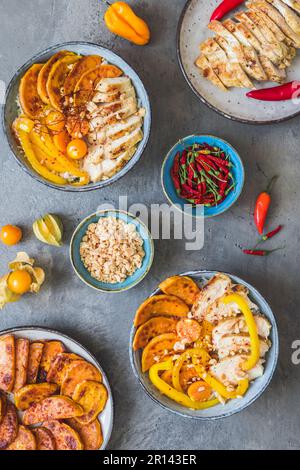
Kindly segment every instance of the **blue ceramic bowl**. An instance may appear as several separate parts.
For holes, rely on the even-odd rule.
[[[161,179],[164,192],[170,203],[183,212],[196,217],[211,217],[219,215],[226,211],[236,202],[242,191],[245,177],[243,164],[239,155],[233,147],[228,143],[220,138],[208,135],[192,135],[182,139],[177,142],[167,155],[163,163],[161,173]],[[235,188],[231,191],[223,202],[217,206],[211,207],[193,206],[183,199],[178,196],[173,183],[171,175],[171,171],[176,154],[196,143],[202,144],[206,143],[212,146],[216,146],[228,153],[233,164],[232,172],[235,183]]]
[[[89,286],[99,291],[110,293],[118,293],[129,289],[141,282],[148,273],[152,265],[154,254],[154,246],[151,234],[146,226],[136,217],[124,211],[112,210],[104,210],[90,215],[81,222],[76,229],[72,237],[70,245],[70,259],[75,272],[82,281]],[[144,242],[143,247],[145,254],[141,268],[137,270],[134,274],[121,283],[112,284],[101,282],[92,277],[89,272],[85,267],[80,256],[80,246],[82,239],[86,233],[89,225],[92,223],[97,223],[100,217],[107,217],[110,216],[115,217],[122,220],[127,223],[131,223],[135,225]]]
[[[241,284],[248,288],[251,300],[259,307],[260,311],[270,322],[272,326],[270,336],[272,345],[266,356],[266,361],[264,365],[264,372],[263,376],[253,381],[245,395],[241,398],[231,400],[224,405],[220,404],[208,409],[202,410],[192,410],[184,407],[173,401],[159,392],[150,381],[148,373],[144,374],[141,371],[141,350],[133,351],[132,346],[136,328],[132,328],[131,332],[129,350],[131,364],[135,375],[139,381],[144,390],[150,397],[155,402],[167,410],[187,418],[192,418],[202,420],[213,420],[228,417],[245,409],[261,396],[266,389],[270,382],[274,373],[277,364],[279,351],[278,332],[276,322],[270,306],[257,290],[249,284],[236,276],[228,274],[234,283]],[[184,276],[189,276],[197,282],[199,286],[202,286],[217,273],[214,271],[193,271],[191,272],[183,273]],[[162,293],[157,288],[152,295]]]
[[[74,41],[61,44],[51,47],[44,51],[37,54],[23,65],[16,73],[12,79],[7,89],[4,109],[2,115],[2,120],[3,128],[12,152],[17,162],[25,172],[38,181],[50,187],[64,191],[75,192],[83,192],[102,188],[109,185],[118,180],[133,168],[133,167],[141,157],[146,146],[149,138],[151,126],[151,109],[148,95],[141,80],[135,71],[120,57],[111,51],[96,44],[85,42]],[[20,109],[18,103],[18,92],[21,78],[27,70],[35,63],[44,63],[54,54],[62,50],[69,50],[81,55],[100,55],[109,63],[117,66],[131,79],[136,91],[140,106],[144,107],[146,112],[143,129],[144,136],[142,141],[138,144],[136,152],[129,162],[116,174],[107,180],[80,187],[76,187],[69,185],[60,186],[52,183],[45,179],[33,170],[26,159],[12,132],[12,124],[14,120],[19,114]]]

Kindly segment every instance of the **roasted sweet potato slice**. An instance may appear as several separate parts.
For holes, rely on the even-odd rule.
[[[85,380],[77,385],[74,392],[73,396],[73,400],[81,405],[84,411],[83,415],[77,417],[76,419],[81,425],[89,424],[94,421],[97,417],[103,410],[106,404],[108,397],[108,393],[105,386],[101,383],[93,381]]]
[[[75,354],[71,353],[59,353],[52,359],[49,370],[47,376],[47,382],[57,383],[55,384],[61,385],[62,378],[64,373],[64,368],[68,366],[72,361],[77,360],[81,360],[83,359],[79,356]]]
[[[148,344],[150,340],[159,335],[166,333],[176,333],[176,327],[178,320],[174,318],[162,317],[154,317],[143,324],[137,329],[134,340],[133,345],[133,349],[136,350],[143,348]]]
[[[48,383],[41,383],[37,384],[28,385],[23,387],[15,393],[14,397],[15,401],[15,404],[18,409],[23,411],[27,409],[35,403],[39,402],[50,396],[54,395],[58,391],[58,387],[56,384]]]
[[[49,371],[52,360],[56,357],[56,355],[65,351],[65,348],[61,341],[48,341],[46,342],[45,342],[42,356],[39,369],[38,376],[38,381],[41,382],[45,382],[47,377],[48,371]]]
[[[19,338],[15,341],[16,360],[15,379],[13,391],[15,393],[26,384],[27,378],[27,373],[29,357],[29,339]]]
[[[83,414],[83,410],[81,406],[68,397],[58,395],[47,398],[40,402],[34,404],[24,412],[23,417],[23,423],[26,425],[31,425],[47,421],[59,419],[64,419],[71,418],[79,416]]]
[[[85,56],[80,59],[75,65],[67,77],[64,83],[64,93],[66,97],[71,97],[75,89],[76,85],[79,81],[82,76],[87,72],[95,68],[101,64],[103,60],[102,57],[95,55],[88,55],[90,56]]]
[[[7,392],[11,392],[13,389],[15,378],[15,339],[13,335],[6,335],[1,337],[0,338],[0,390]]]
[[[25,114],[32,119],[35,119],[39,117],[43,111],[44,105],[38,93],[37,88],[37,83],[39,74],[44,64],[34,64],[24,75],[21,80],[19,90],[19,98],[22,109]]]
[[[98,81],[103,78],[113,78],[121,76],[123,73],[119,68],[113,65],[100,65],[82,75],[80,79],[76,85],[74,92],[74,103],[76,107],[81,106],[87,103],[92,97],[95,91]]]
[[[173,387],[172,376],[172,370],[167,370],[162,373],[161,378],[163,380],[169,385]]]
[[[6,411],[1,423],[0,424],[0,449],[4,449],[14,441],[17,435],[18,431],[18,422],[16,408],[11,402],[7,401]]]
[[[82,360],[80,361],[74,361],[66,367],[61,386],[61,394],[67,396],[72,397],[76,388],[77,384],[85,380],[90,380],[98,382],[102,382],[102,375],[100,371],[94,366],[86,361]]]
[[[73,65],[80,60],[81,56],[70,54],[72,55],[67,55],[61,58],[54,63],[51,69],[47,80],[46,87],[51,106],[57,110],[62,111],[64,107],[65,103],[65,99],[63,89],[66,78],[72,69]]]
[[[29,358],[27,374],[27,382],[28,384],[32,384],[36,383],[40,364],[43,352],[44,347],[44,343],[40,342],[34,342],[30,344],[29,351]]]
[[[100,422],[96,419],[91,423],[86,425],[82,425],[75,419],[67,419],[67,424],[76,431],[79,435],[84,446],[84,450],[99,450],[103,443],[103,436]]]
[[[54,437],[50,430],[46,428],[41,426],[32,430],[35,436],[36,440],[36,442],[37,450],[42,451],[47,451],[54,450],[56,449],[56,445]]]
[[[56,446],[56,450],[73,451],[79,450],[83,450],[83,443],[77,431],[72,428],[66,423],[62,423],[56,420],[52,420],[47,422],[43,423],[43,426],[49,430],[53,435],[55,440]]]
[[[186,392],[192,382],[192,379],[197,378],[199,378],[199,375],[194,367],[190,364],[186,364],[181,367],[179,379],[182,388],[184,392]]]
[[[38,93],[42,101],[46,104],[50,104],[49,96],[48,95],[46,86],[50,71],[51,71],[52,67],[56,61],[57,61],[61,58],[67,55],[71,55],[72,53],[68,51],[64,50],[62,50],[52,56],[43,66],[38,76],[37,87]]]
[[[11,451],[31,451],[36,450],[36,440],[34,435],[32,431],[24,426],[20,425],[18,431],[16,438],[7,448],[6,450]]]
[[[172,276],[161,283],[159,286],[163,293],[169,295],[174,295],[178,297],[184,301],[184,302],[190,306],[194,303],[196,295],[201,291],[198,286],[190,277],[184,276]]]
[[[172,333],[167,334],[159,335],[151,340],[148,344],[143,351],[142,358],[142,372],[146,372],[149,368],[159,360],[165,360],[171,355],[175,353],[173,349],[174,345],[178,340],[177,335]]]
[[[0,425],[2,421],[6,412],[6,408],[7,404],[6,395],[5,397],[4,393],[0,392]]]
[[[172,316],[186,318],[189,311],[189,308],[187,304],[177,297],[172,295],[156,295],[149,298],[141,304],[136,313],[134,321],[134,325],[137,327],[154,317],[163,315],[166,316]]]

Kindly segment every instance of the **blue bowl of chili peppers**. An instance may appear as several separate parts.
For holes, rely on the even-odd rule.
[[[161,178],[165,194],[170,203],[183,212],[196,217],[211,217],[221,214],[227,210],[236,202],[242,191],[245,177],[243,163],[237,151],[227,142],[219,138],[208,135],[191,135],[178,141],[167,155],[162,166]]]

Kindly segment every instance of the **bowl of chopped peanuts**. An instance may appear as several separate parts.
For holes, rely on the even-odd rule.
[[[85,284],[101,292],[114,293],[125,291],[139,284],[148,273],[152,265],[154,254],[154,246],[151,234],[145,224],[138,218],[127,212],[119,210],[102,210],[88,216],[78,225],[73,234],[70,245],[70,260],[76,274]]]

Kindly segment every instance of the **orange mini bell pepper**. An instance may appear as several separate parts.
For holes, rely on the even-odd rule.
[[[128,40],[138,45],[144,45],[148,43],[150,39],[150,31],[148,26],[144,20],[138,17],[127,3],[120,1],[110,4],[106,2],[109,6],[104,17],[105,22],[108,28],[111,32]]]

